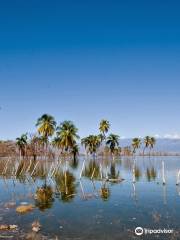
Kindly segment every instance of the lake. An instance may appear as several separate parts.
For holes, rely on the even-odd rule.
[[[94,160],[90,158],[84,162],[84,158],[80,157],[78,161],[68,160],[63,160],[58,163],[55,172],[51,161],[41,162],[34,171],[33,176],[23,169],[15,174],[11,174],[17,163],[12,160],[0,159],[0,224],[15,224],[19,228],[12,230],[0,230],[0,239],[61,239],[94,240],[145,239],[180,239],[180,185],[176,185],[177,179],[177,174],[180,167],[180,157],[122,157],[113,161],[109,159],[101,159]],[[140,227],[148,229],[164,229],[173,230],[173,233],[149,234],[144,234],[138,237],[135,233],[135,227]],[[26,213],[20,214],[15,210],[19,206],[27,205],[32,203],[33,209]],[[36,219],[41,225],[40,232],[32,234],[32,224]],[[164,162],[164,177],[167,184],[163,184],[162,161]],[[80,177],[83,161],[84,165],[81,178]]]

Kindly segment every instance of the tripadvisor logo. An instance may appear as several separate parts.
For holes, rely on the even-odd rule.
[[[138,226],[135,230],[135,234],[139,236],[141,236],[143,233],[143,228],[139,227]]]
[[[141,227],[136,227],[135,232],[135,233],[137,236],[141,236],[143,234],[171,234],[173,233],[173,229],[152,229],[144,228],[144,229]]]

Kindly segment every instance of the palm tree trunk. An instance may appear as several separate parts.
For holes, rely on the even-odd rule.
[[[146,147],[144,147],[143,150],[143,155],[144,157]]]
[[[112,151],[112,159],[114,162],[114,153]]]

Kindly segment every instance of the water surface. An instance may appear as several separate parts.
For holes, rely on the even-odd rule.
[[[49,161],[45,162],[47,171],[45,174],[44,164],[39,164],[32,177],[28,172],[22,170],[19,174],[13,175],[13,169],[14,165],[11,160],[6,167],[7,159],[0,159],[1,163],[0,170],[1,174],[0,183],[0,224],[18,224],[18,230],[9,232],[0,232],[1,236],[12,236],[12,239],[30,239],[31,225],[34,220],[38,220],[42,226],[40,232],[32,239],[64,239],[93,240],[98,239],[102,240],[137,239],[180,239],[179,231],[180,215],[180,186],[176,185],[177,177],[177,173],[180,168],[180,157],[140,157],[132,158],[124,157],[113,161],[110,159],[87,159],[85,163],[85,167],[80,181],[80,174],[84,159],[82,158],[75,162],[72,160],[62,161],[53,175],[53,164]],[[136,236],[133,232],[137,226],[153,229],[164,228],[175,230],[173,234],[150,235]],[[29,202],[35,206],[34,210],[28,213],[21,215],[16,212],[16,207]],[[165,164],[165,176],[166,184],[162,185],[162,160]],[[119,182],[106,181],[106,179],[125,179]],[[42,196],[38,191],[45,189],[46,194]],[[13,202],[15,206],[7,205]]]

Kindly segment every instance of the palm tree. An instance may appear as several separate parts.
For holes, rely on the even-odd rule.
[[[103,134],[101,133],[99,134],[98,135],[98,136],[100,140],[101,144],[103,142],[105,138]]]
[[[144,143],[143,156],[144,156],[145,149],[149,147],[150,145],[150,137],[148,136],[147,135],[144,139]]]
[[[81,144],[84,145],[85,149],[86,149],[87,153],[94,154],[94,158],[95,157],[97,150],[101,143],[101,137],[100,139],[99,135],[88,135],[90,136],[86,137],[81,140]]]
[[[110,169],[110,173],[108,174],[108,178],[111,179],[118,179],[120,174],[119,171],[116,170],[116,166],[114,162],[112,162],[111,165]]]
[[[41,136],[43,140],[46,145],[46,151],[47,149],[48,138],[52,136],[54,134],[56,127],[56,122],[53,116],[47,114],[43,114],[40,118],[38,118],[36,125],[38,128],[38,132]]]
[[[79,139],[79,136],[77,134],[78,130],[72,121],[63,121],[57,128],[57,135],[56,142],[58,142],[59,147],[62,148],[62,152],[64,149],[66,152],[71,149],[73,148],[73,147],[76,143],[77,139]]]
[[[134,155],[135,154],[137,149],[139,149],[141,145],[141,139],[137,138],[133,138],[132,141],[132,146]]]
[[[21,159],[21,156],[23,156],[23,159],[26,153],[27,141],[28,140],[27,133],[26,134],[22,134],[20,137],[16,138],[16,145],[17,145],[19,149],[19,154]]]
[[[102,134],[105,140],[106,136],[107,135],[105,135],[108,131],[110,127],[110,124],[108,120],[102,119],[100,123],[99,129]]]
[[[119,136],[114,134],[110,134],[107,139],[106,144],[110,149],[112,155],[113,161],[114,159],[114,154],[115,150],[119,145]]]
[[[40,136],[36,134],[31,134],[30,136],[30,140],[28,145],[29,151],[31,156],[33,156],[34,162],[36,160],[37,156],[42,154],[44,149],[43,150],[43,146],[45,141],[42,136]]]
[[[79,148],[77,144],[74,144],[72,148],[71,153],[73,154],[73,158],[75,164],[77,156],[79,153]]]
[[[156,143],[156,139],[154,137],[150,137],[149,146],[150,144],[150,152],[154,147],[154,146]]]
[[[88,140],[88,146],[90,154],[94,154],[94,158],[96,155],[97,150],[100,146],[101,142],[101,138],[97,135],[89,135]]]

